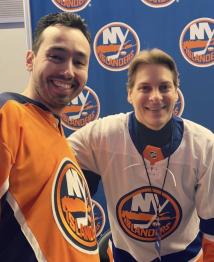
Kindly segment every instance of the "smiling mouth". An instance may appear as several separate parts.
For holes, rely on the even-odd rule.
[[[145,106],[146,110],[154,112],[158,112],[166,108],[166,106],[164,106],[157,108],[152,108],[146,107]]]
[[[52,80],[52,82],[54,85],[55,86],[62,89],[71,89],[72,87],[71,82],[69,82],[69,83],[64,81],[58,80]]]

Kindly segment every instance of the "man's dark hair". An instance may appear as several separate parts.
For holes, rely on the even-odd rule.
[[[38,22],[34,33],[32,50],[33,50],[35,54],[37,53],[39,48],[42,41],[42,33],[47,27],[56,25],[60,25],[73,28],[79,29],[84,35],[90,44],[91,42],[91,37],[86,24],[84,20],[78,14],[65,12],[60,12],[62,13],[57,13],[49,14],[40,18]]]

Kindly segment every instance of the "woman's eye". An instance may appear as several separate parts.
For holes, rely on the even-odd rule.
[[[140,89],[142,92],[146,92],[145,93],[150,91],[150,86],[144,85],[145,86],[141,86]]]
[[[165,85],[160,85],[159,87],[160,91],[164,92],[167,91],[168,91],[169,87],[168,85],[164,84]]]

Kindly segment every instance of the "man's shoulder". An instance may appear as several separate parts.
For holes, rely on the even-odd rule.
[[[22,104],[26,103],[26,97],[22,96],[21,94],[10,92],[5,92],[0,94],[0,108],[4,106],[6,103],[10,103],[14,104],[15,101],[15,104]]]

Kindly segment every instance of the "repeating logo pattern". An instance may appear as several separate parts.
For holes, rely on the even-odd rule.
[[[105,213],[103,208],[97,201],[93,200],[92,199],[92,204],[94,215],[95,222],[96,234],[97,237],[101,234],[104,228],[106,221]]]
[[[190,22],[190,23],[186,25],[181,34],[180,39],[180,49],[183,56],[189,63],[195,66],[200,67],[206,67],[214,65],[214,19],[206,18],[200,18]]]
[[[184,110],[185,104],[184,96],[183,95],[180,89],[178,89],[178,99],[175,105],[174,110],[174,114],[178,116],[182,116]]]
[[[139,241],[146,242],[152,242],[157,241],[159,237],[163,239],[173,233],[179,225],[182,217],[182,212],[180,206],[176,200],[168,193],[163,191],[161,195],[161,191],[159,188],[153,187],[153,193],[150,187],[142,187],[131,192],[120,199],[117,205],[116,209],[118,222],[125,233],[132,238]],[[159,206],[159,212],[160,210],[159,219],[157,216],[157,210],[156,201]]]
[[[79,11],[83,9],[89,4],[91,0],[52,0],[53,4],[57,6],[60,9],[64,11],[71,12],[75,12]]]
[[[115,22],[108,24],[101,28],[97,33],[94,40],[94,53],[99,64],[106,69],[112,71],[121,71],[127,68],[135,55],[139,52],[140,48],[140,44],[138,36],[136,32],[128,25],[124,23],[118,22]]]
[[[76,130],[80,128],[86,124],[98,118],[100,114],[100,103],[98,97],[94,91],[90,88],[86,86],[85,86],[83,90],[79,95],[79,96],[73,99],[64,109],[61,117],[62,119],[62,124],[67,128],[71,130]]]
[[[174,0],[141,0],[143,3],[149,6],[154,8],[158,8],[165,7],[170,5],[174,2],[176,1]]]
[[[61,163],[55,176],[52,192],[52,207],[55,220],[61,232],[67,241],[76,248],[84,252],[89,253],[93,253],[97,251],[97,247],[96,236],[93,213],[89,190],[83,175],[80,169],[69,159],[64,159]]]

